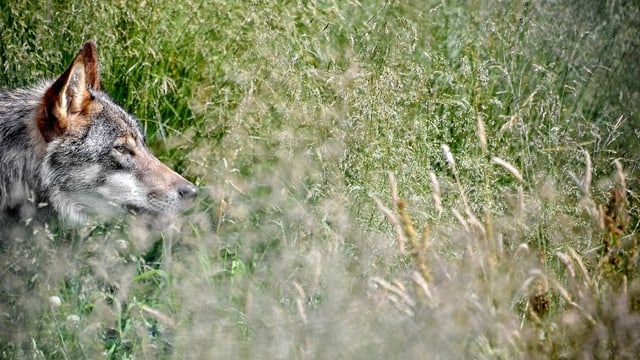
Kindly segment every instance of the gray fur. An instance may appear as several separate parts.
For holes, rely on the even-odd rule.
[[[43,82],[37,86],[10,92],[0,91],[0,213],[3,219],[18,217],[22,218],[32,215],[39,202],[47,198],[45,193],[35,193],[42,189],[40,176],[34,176],[39,174],[43,153],[30,141],[29,130],[31,126],[30,121],[34,120],[36,108],[40,104],[40,99],[50,84]]]

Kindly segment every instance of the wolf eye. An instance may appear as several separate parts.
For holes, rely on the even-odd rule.
[[[114,149],[120,153],[127,155],[133,155],[134,152],[133,151],[127,144],[116,144],[118,145],[114,145]]]

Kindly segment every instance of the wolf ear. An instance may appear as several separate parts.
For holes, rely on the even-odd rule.
[[[90,41],[85,43],[83,47],[67,69],[48,89],[45,93],[42,104],[44,113],[38,116],[38,127],[46,142],[49,142],[65,133],[74,125],[71,121],[72,115],[88,112],[88,107],[92,97],[88,89],[100,90],[97,54],[96,44]]]

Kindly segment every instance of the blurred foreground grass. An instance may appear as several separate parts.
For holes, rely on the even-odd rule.
[[[0,357],[54,359],[119,358],[333,358],[634,358],[640,351],[636,176],[640,95],[640,7],[634,2],[535,2],[373,1],[364,3],[314,0],[295,2],[232,1],[60,2],[19,1],[0,4],[0,86],[16,88],[60,73],[87,38],[98,42],[104,88],[126,109],[140,118],[159,157],[202,187],[202,198],[177,229],[153,237],[126,220],[115,224],[93,225],[63,234],[42,232],[28,242],[13,244],[0,257],[1,311]]]

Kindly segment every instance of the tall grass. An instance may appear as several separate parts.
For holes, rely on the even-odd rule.
[[[121,106],[139,117],[158,156],[201,187],[203,196],[177,227],[160,234],[148,234],[131,219],[62,231],[41,231],[30,241],[17,241],[3,249],[0,266],[2,324],[0,358],[271,358],[634,358],[639,350],[636,180],[639,76],[636,64],[640,10],[631,0],[602,5],[595,1],[578,7],[571,2],[412,2],[398,1],[346,2],[317,0],[296,2],[92,2],[17,2],[0,4],[0,85],[18,87],[60,73],[86,39],[98,41],[103,86]]]

